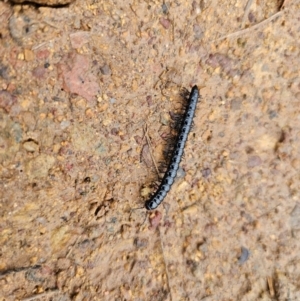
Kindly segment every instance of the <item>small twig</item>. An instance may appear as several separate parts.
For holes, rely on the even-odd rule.
[[[249,13],[251,5],[252,5],[253,0],[248,0],[247,4],[246,5],[243,18],[241,24],[241,28],[243,28],[246,21],[246,19]]]
[[[43,24],[44,23],[50,26],[51,27],[56,28],[54,29],[62,30],[62,29],[51,22],[52,21],[47,20],[43,20]]]
[[[217,39],[212,42],[216,42],[225,39],[239,36],[245,34],[246,34],[261,27],[275,19],[280,16],[285,12],[283,10],[276,13],[267,19],[251,27],[241,30],[232,33]]]
[[[52,39],[51,41],[47,41],[32,47],[32,50],[36,50],[44,46],[49,44],[49,43],[53,41]]]
[[[151,141],[148,134],[148,129],[147,124],[145,124],[144,129],[144,136],[146,139],[147,143],[149,147],[149,152],[152,160],[155,166],[157,174],[159,175],[158,167],[157,167],[154,157],[152,153],[152,148]]]
[[[137,18],[137,13],[136,12],[131,4],[129,4],[129,6],[131,10],[134,14]]]
[[[284,9],[286,5],[290,0],[283,0],[279,8],[279,10],[283,10]]]
[[[275,291],[273,282],[273,278],[271,277],[267,277],[267,281],[270,294],[271,297],[274,297],[275,295]]]

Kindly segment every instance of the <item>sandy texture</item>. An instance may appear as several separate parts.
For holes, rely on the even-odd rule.
[[[0,255],[0,300],[94,300],[121,301],[268,300],[300,300],[300,197],[299,193],[300,143],[300,52],[299,1],[183,1],[88,1],[76,2],[61,8],[37,7],[0,2]],[[172,114],[181,109],[180,87],[190,88],[194,83],[200,87],[202,95],[177,179],[164,203],[157,212],[147,213],[145,209],[130,210],[142,207],[155,174],[154,162],[161,162]]]

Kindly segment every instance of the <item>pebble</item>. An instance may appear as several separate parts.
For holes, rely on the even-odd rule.
[[[158,226],[159,225],[162,218],[162,214],[158,211],[155,211],[155,212],[154,216],[151,216],[149,220],[150,220],[151,229],[155,230]]]
[[[184,178],[186,174],[185,170],[181,167],[179,167],[177,171],[176,178],[180,179],[178,178]]]
[[[236,111],[236,110],[240,110],[241,109],[242,101],[239,99],[233,99],[231,102],[231,110]]]
[[[33,179],[38,178],[42,178],[47,176],[50,168],[54,165],[55,161],[55,158],[49,155],[43,154],[42,154],[37,157],[27,162],[25,170],[29,178]]]
[[[40,80],[44,79],[46,72],[46,68],[45,70],[44,66],[39,66],[35,68],[34,68],[32,72],[32,75],[36,78]]]
[[[148,246],[148,239],[136,238],[134,241],[134,245],[138,248],[144,248]]]
[[[290,225],[293,230],[300,230],[300,204],[296,204],[293,209],[290,215]]]
[[[69,231],[69,226],[65,225],[67,226],[62,226],[57,228],[52,231],[50,240],[51,244],[52,252],[57,252],[60,250],[64,250],[67,244],[72,235]]]
[[[111,69],[108,64],[106,64],[101,67],[100,68],[101,73],[104,75],[111,75]]]
[[[171,23],[168,19],[164,18],[160,18],[160,23],[165,29],[169,29],[169,28],[171,24]]]
[[[84,31],[80,31],[78,32],[77,32],[70,34],[70,39],[72,47],[75,49],[81,48],[84,44],[88,43],[89,41],[90,34],[88,32]]]
[[[251,156],[248,160],[247,166],[250,168],[254,167],[259,166],[262,164],[262,160],[261,159],[259,156]]]
[[[211,172],[210,168],[203,168],[201,172],[203,177],[207,179],[211,174]]]
[[[33,51],[32,51],[29,49],[25,49],[24,52],[24,57],[26,61],[30,61],[34,60],[35,57]]]
[[[70,121],[69,120],[65,120],[60,123],[60,128],[63,130],[69,127],[70,125]]]
[[[38,152],[39,150],[39,146],[36,142],[31,140],[32,141],[27,141],[23,143],[23,145],[24,149],[28,151],[29,152]]]
[[[197,24],[196,23],[193,27],[194,35],[195,39],[200,40],[203,36],[203,31],[201,27]]]
[[[0,108],[4,109],[7,113],[9,113],[12,106],[17,102],[17,98],[8,92],[4,90],[3,90],[1,91],[0,92]]]
[[[240,264],[241,264],[245,263],[248,259],[250,255],[250,254],[249,250],[244,247],[241,247],[241,254],[238,260]]]
[[[185,214],[188,214],[192,216],[196,216],[198,212],[198,206],[194,204],[194,205],[189,206],[183,210],[184,215]]]

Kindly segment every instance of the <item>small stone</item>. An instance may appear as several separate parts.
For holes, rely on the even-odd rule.
[[[293,159],[291,163],[292,167],[296,169],[300,169],[300,160],[296,158],[297,159]]]
[[[87,104],[86,100],[82,98],[78,100],[75,105],[78,109],[85,109]]]
[[[37,152],[39,151],[39,147],[37,143],[35,141],[31,140],[29,141],[27,141],[23,143],[23,147],[29,152]]]
[[[198,208],[197,205],[194,204],[194,205],[189,206],[184,209],[183,212],[185,214],[189,214],[191,216],[196,216],[198,212]]]
[[[43,49],[36,52],[36,58],[40,60],[42,60],[47,59],[50,55],[50,51],[47,49]]]
[[[59,258],[57,261],[56,265],[58,270],[65,270],[69,268],[71,264],[71,263],[70,259],[66,258]]]
[[[250,22],[251,23],[255,23],[256,22],[256,18],[253,12],[254,11],[250,11],[248,15],[248,19]]]
[[[19,16],[13,15],[9,20],[9,27],[10,33],[13,38],[17,40],[22,38],[22,37],[26,35],[26,34],[29,30],[31,25],[31,21],[30,18],[27,17],[23,15],[24,16]],[[24,56],[23,52],[22,55]]]
[[[77,32],[70,34],[70,39],[72,47],[75,49],[81,48],[83,45],[89,42],[89,33],[85,31],[80,31],[78,32]]]
[[[215,119],[217,118],[217,112],[214,110],[209,114],[208,119],[211,123],[212,122],[216,120]]]
[[[169,123],[169,118],[170,120],[169,114],[165,113],[161,113],[160,116],[160,123],[163,125],[168,125]]]
[[[240,264],[241,264],[245,263],[248,259],[250,255],[250,254],[249,250],[244,247],[241,247],[241,254],[238,260]]]
[[[164,18],[160,18],[160,23],[165,29],[169,29],[169,28],[171,24],[171,23],[168,19]]]
[[[65,225],[66,226],[62,226],[55,229],[51,232],[51,236],[50,240],[51,246],[53,252],[57,252],[66,248],[66,246],[72,235],[69,230],[69,226]]]
[[[199,25],[197,24],[196,23],[193,27],[193,28],[195,39],[200,40],[203,36],[203,31]]]
[[[35,128],[36,122],[35,117],[33,113],[29,111],[25,111],[27,112],[23,112],[23,114],[21,116],[22,119],[25,124],[28,128],[29,130],[33,130]]]
[[[81,277],[84,273],[84,271],[83,267],[79,266],[77,266],[76,269],[76,275],[77,277]]]
[[[184,178],[186,174],[186,173],[182,167],[179,167],[177,171],[176,178]]]
[[[94,115],[93,109],[92,111],[89,107],[85,112],[85,114],[87,118],[91,118],[95,116]]]
[[[26,172],[30,179],[46,177],[48,175],[49,169],[53,166],[55,162],[55,158],[51,156],[44,154],[42,154],[28,162],[26,166]]]
[[[202,279],[203,277],[203,271],[200,266],[196,265],[198,266],[195,266],[192,270],[194,277],[196,277],[198,279]]]
[[[9,80],[9,70],[8,66],[6,66],[0,63],[0,77],[2,77],[2,78],[7,80],[8,78]]]
[[[167,5],[164,3],[162,5],[162,10],[164,14],[167,14],[169,10]]]
[[[131,86],[133,91],[137,91],[139,87],[137,80],[134,79],[132,82],[132,86]]]
[[[202,172],[202,176],[205,178],[207,178],[211,175],[211,171],[210,168],[204,168],[203,170],[202,168],[201,174]]]
[[[8,113],[13,105],[17,102],[17,98],[16,97],[12,95],[8,92],[4,90],[0,91],[0,108],[2,108]]]
[[[43,79],[46,73],[46,69],[42,66],[37,66],[39,67],[34,68],[32,72],[32,75],[38,79]]]
[[[278,117],[277,111],[273,110],[271,110],[268,112],[269,116],[270,119],[274,119],[274,118]]]
[[[59,66],[61,72],[63,77],[63,88],[68,92],[72,93],[77,94],[89,101],[93,101],[100,92],[100,88],[96,77],[90,70],[90,60],[88,56],[77,54],[70,54],[67,61]]]
[[[262,163],[262,161],[260,157],[258,156],[251,156],[248,160],[247,166],[250,168],[257,166],[260,166]]]
[[[300,230],[300,204],[296,204],[296,205],[292,211],[290,215],[290,225],[293,230]]]
[[[153,104],[153,100],[151,95],[147,95],[149,96],[146,96],[146,100],[148,104],[148,106],[154,105]]]
[[[30,61],[34,60],[35,57],[33,51],[29,50],[30,49],[25,49],[24,52],[24,56],[26,61]]]
[[[231,102],[231,110],[236,111],[236,110],[240,110],[241,109],[241,105],[242,103],[240,99],[233,99]]]
[[[256,147],[256,151],[259,147],[260,150],[271,150],[275,149],[277,143],[279,138],[277,135],[271,135],[265,134],[263,135],[257,139]]]
[[[155,212],[154,216],[150,217],[150,223],[151,227],[150,228],[154,230],[158,227],[162,218],[162,214],[158,211],[155,211]]]
[[[101,67],[100,68],[101,73],[104,75],[111,75],[111,67],[110,69],[109,65],[106,64]]]
[[[60,126],[61,129],[63,130],[69,127],[70,125],[70,121],[68,120],[63,120],[65,121],[61,121]]]
[[[107,104],[109,103],[104,103],[106,104],[98,104],[98,106],[99,112],[103,112],[107,110],[109,105]]]
[[[138,248],[144,248],[148,246],[148,240],[144,238],[145,239],[137,238],[134,240],[134,245]]]

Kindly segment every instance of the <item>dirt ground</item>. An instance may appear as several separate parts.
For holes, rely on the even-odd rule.
[[[268,300],[300,300],[300,76],[300,1],[209,1],[203,0],[149,1],[143,0],[77,1],[68,6],[44,7],[30,4],[14,5],[4,0],[0,4],[0,300],[98,300],[121,301]],[[200,89],[201,95],[177,179],[168,195],[156,212],[148,212],[143,208],[155,176],[155,163],[162,161],[166,135],[170,132],[171,118],[181,107],[180,89],[189,89],[196,84]]]

